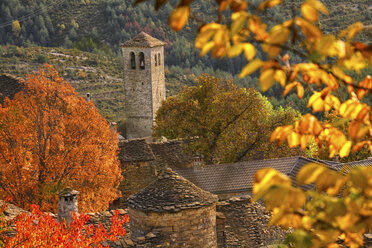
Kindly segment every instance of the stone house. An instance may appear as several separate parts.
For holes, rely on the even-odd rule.
[[[121,191],[123,196],[114,202],[111,206],[112,209],[118,208],[126,206],[125,200],[131,195],[141,190],[151,183],[156,180],[158,174],[165,170],[167,168],[180,168],[192,166],[192,156],[184,152],[184,141],[180,140],[176,140],[161,142],[151,142],[142,137],[137,139],[124,140],[119,143],[119,159],[121,163],[122,171],[124,178],[120,186]]]

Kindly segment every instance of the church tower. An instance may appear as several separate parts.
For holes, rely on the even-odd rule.
[[[145,137],[152,135],[153,122],[156,113],[161,103],[166,98],[165,89],[164,62],[164,42],[154,38],[142,31],[135,37],[121,45],[123,54],[124,64],[124,80],[125,100],[126,122],[126,139]]]

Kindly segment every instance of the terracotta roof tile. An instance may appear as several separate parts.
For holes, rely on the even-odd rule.
[[[168,169],[161,175],[160,175],[156,181],[148,186],[143,190],[131,196],[127,200],[128,206],[135,209],[146,212],[152,211],[155,212],[178,212],[187,209],[199,208],[217,203],[218,197],[208,192],[203,190],[179,175],[170,169]]]
[[[164,46],[165,44],[165,43],[151,36],[144,32],[141,32],[130,40],[125,42],[122,45],[121,43],[121,47],[142,47],[149,48],[159,46]]]

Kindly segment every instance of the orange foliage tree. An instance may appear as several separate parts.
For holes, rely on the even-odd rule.
[[[124,223],[128,221],[128,216],[119,217],[119,211],[116,211],[114,216],[112,216],[112,224],[108,233],[105,229],[102,224],[98,224],[96,228],[94,228],[93,224],[87,225],[86,223],[91,218],[87,215],[82,215],[78,217],[73,213],[73,222],[68,227],[64,221],[64,223],[59,223],[49,214],[41,212],[38,205],[31,205],[31,214],[25,213],[20,214],[15,222],[16,232],[16,236],[9,238],[5,238],[5,248],[18,247],[16,246],[27,247],[62,247],[77,248],[100,247],[109,247],[103,245],[103,242],[111,241],[115,242],[119,237],[124,235],[126,232],[123,228]]]
[[[41,206],[42,211],[55,211],[57,207],[57,193],[66,187],[70,187],[80,191],[80,199],[79,204],[82,212],[101,210],[107,208],[110,201],[120,196],[117,188],[121,180],[121,172],[117,158],[118,142],[116,134],[110,130],[108,123],[98,112],[93,104],[78,96],[73,87],[61,78],[53,67],[45,64],[45,68],[32,75],[28,75],[23,85],[22,91],[16,94],[13,100],[6,99],[4,103],[0,108],[0,198],[11,196],[15,204],[21,207],[26,208],[35,203]]]

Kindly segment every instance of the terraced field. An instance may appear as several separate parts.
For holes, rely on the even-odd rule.
[[[104,116],[110,121],[118,121],[124,119],[124,91],[122,79],[122,70],[119,62],[114,59],[73,49],[36,47],[28,48],[21,48],[13,46],[2,48],[0,59],[0,73],[9,73],[14,75],[23,77],[27,74],[37,70],[43,66],[42,63],[47,63],[53,65],[66,80],[71,83],[81,96],[85,97],[86,93],[90,93],[95,104]]]

